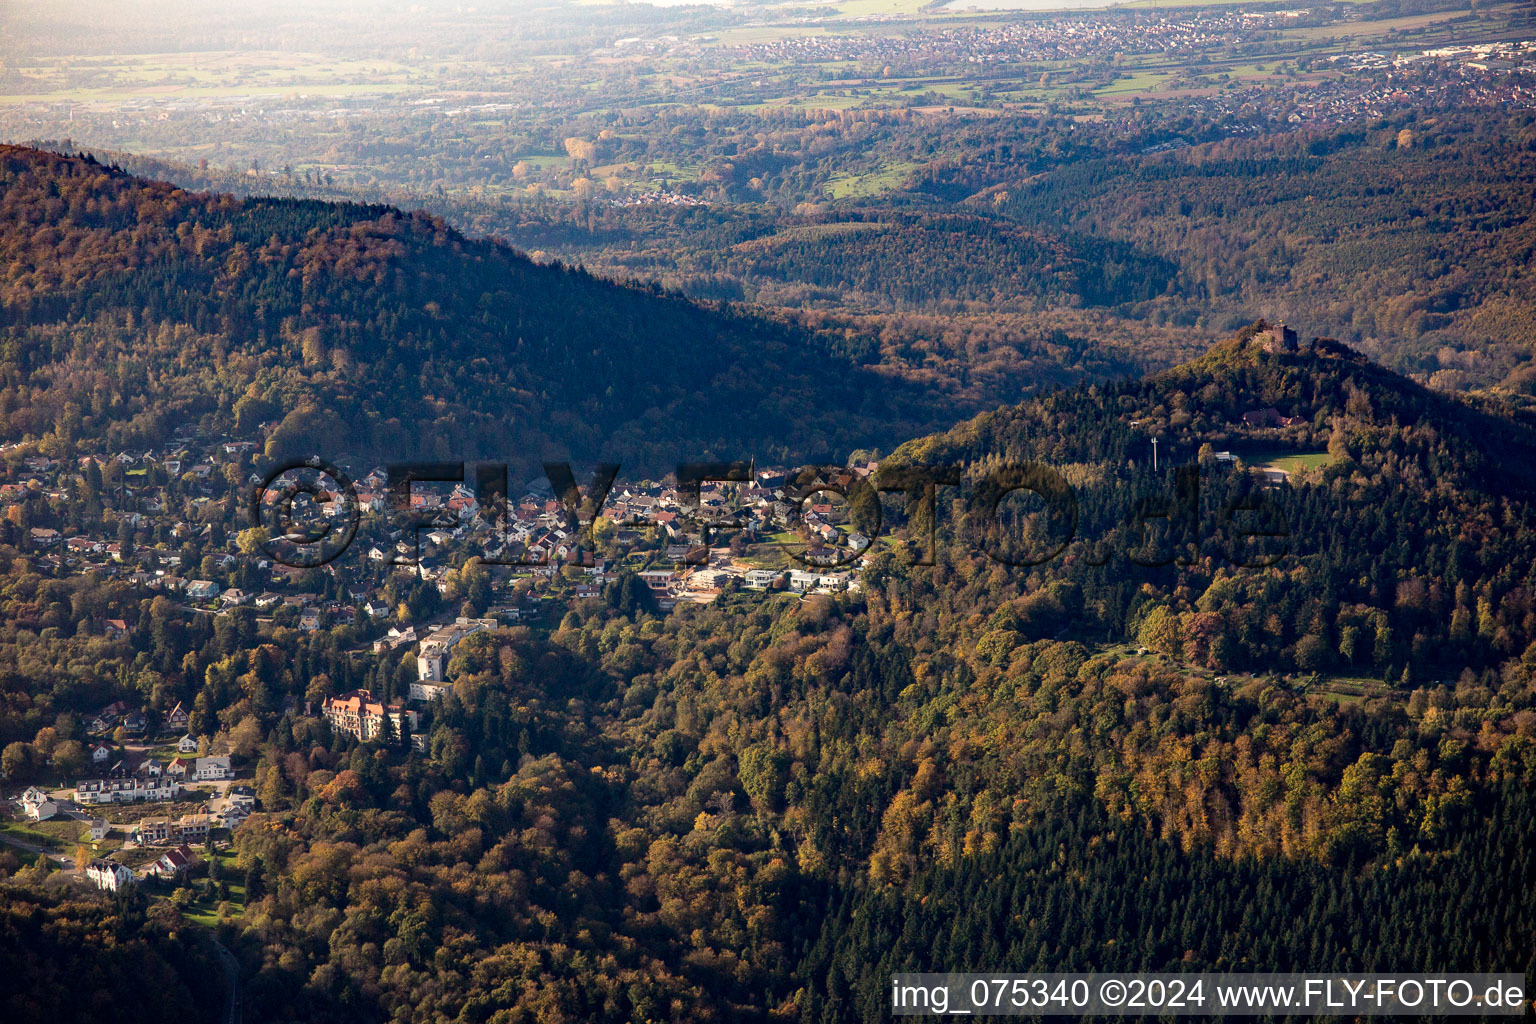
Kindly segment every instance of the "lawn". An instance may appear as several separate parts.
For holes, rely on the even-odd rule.
[[[1120,79],[1094,91],[1097,96],[1110,96],[1134,93],[1151,93],[1172,77],[1170,74],[1157,72],[1135,72],[1128,77]]]
[[[1334,675],[1320,675],[1307,686],[1308,695],[1342,704],[1356,704],[1371,699],[1394,696],[1394,691],[1380,680],[1366,677]]]
[[[919,164],[902,161],[889,164],[876,171],[860,174],[839,173],[831,176],[826,185],[826,191],[832,199],[857,199],[880,195],[901,188]]]
[[[0,831],[7,835],[59,852],[70,853],[87,829],[86,823],[74,820],[36,822],[6,822],[0,825]]]
[[[215,883],[209,883],[206,864],[201,864],[195,871],[196,876],[189,882],[195,895],[192,903],[185,908],[184,913],[188,919],[211,928],[219,922],[218,907],[223,900],[218,894]],[[232,851],[220,850],[211,855],[217,860],[219,869],[219,881],[227,883],[231,917],[243,916],[246,902],[246,892],[242,875],[234,865],[235,855]],[[206,850],[199,850],[199,856],[205,860],[210,856]]]
[[[1276,453],[1262,453],[1244,457],[1244,461],[1259,469],[1272,469],[1292,474],[1305,470],[1315,470],[1328,465],[1332,460],[1326,451],[1284,454]]]
[[[751,546],[744,561],[757,568],[782,570],[805,567],[790,556],[789,551],[802,551],[806,545],[793,531],[780,531]]]

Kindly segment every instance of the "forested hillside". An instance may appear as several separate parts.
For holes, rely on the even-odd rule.
[[[1144,381],[1071,389],[980,417],[944,435],[910,443],[895,453],[895,462],[989,465],[1035,461],[1062,468],[1076,489],[1077,532],[1061,556],[1031,570],[1037,585],[1061,580],[1081,589],[1084,623],[1097,623],[1110,635],[1156,635],[1151,644],[1223,667],[1286,667],[1304,670],[1364,671],[1395,682],[1462,665],[1491,665],[1522,652],[1533,639],[1528,576],[1536,566],[1530,505],[1536,434],[1526,416],[1506,407],[1472,405],[1420,387],[1325,339],[1294,352],[1273,350],[1272,334],[1253,326],[1199,359]],[[1294,471],[1287,487],[1273,490],[1245,467],[1287,467]],[[1240,534],[1265,526],[1256,516],[1283,527],[1288,535],[1265,548]],[[1178,464],[1199,473],[1199,496],[1183,502],[1175,486]],[[1238,571],[1237,563],[1282,551],[1278,574]],[[1147,515],[1171,514],[1160,544],[1144,542]],[[985,525],[969,510],[956,525],[960,535],[982,543]],[[1021,555],[1048,550],[1066,537],[1041,535]],[[1161,441],[1161,474],[1150,473],[1153,437]],[[1266,504],[1270,513],[1236,514],[1245,503]]]
[[[1060,237],[1040,231],[1025,231],[997,217],[898,213],[840,216],[814,213],[770,231],[771,224],[745,218],[732,222],[702,211],[672,218],[675,230],[699,250],[683,257],[646,248],[631,256],[615,253],[616,267],[674,278],[700,292],[713,280],[735,283],[737,291],[768,305],[792,305],[820,300],[846,307],[912,311],[929,309],[1010,311],[1114,305],[1146,301],[1159,295],[1171,284],[1176,266],[1128,245],[1082,236]],[[607,241],[638,241],[642,235],[634,230],[614,232]]]
[[[93,1019],[104,1016],[134,1024],[169,1020],[210,1020],[223,1014],[227,989],[209,938],[193,929],[178,928],[178,916],[167,904],[150,908],[142,898],[126,898],[113,903],[43,893],[15,884],[0,885],[0,955],[11,978],[0,992],[0,1016],[16,1024],[30,1024],[64,1018]],[[16,880],[35,883],[44,877],[27,868]],[[8,850],[0,856],[15,859]]]
[[[1262,317],[1291,321],[1305,332],[1339,338],[1393,369],[1449,391],[1495,390],[1529,404],[1536,389],[1531,344],[1536,296],[1528,196],[1536,185],[1536,128],[1529,113],[1402,113],[1372,121],[1250,137],[1211,138],[1198,119],[1159,126],[1026,116],[960,127],[943,147],[904,152],[906,169],[877,194],[783,207],[757,201],[687,205],[614,203],[593,195],[570,202],[488,200],[373,187],[358,193],[433,211],[468,231],[508,238],[531,251],[563,256],[607,278],[658,283],[699,299],[747,302],[766,315],[803,326],[839,322],[821,337],[901,375],[963,396],[966,412],[1015,399],[1038,382],[1063,383],[1170,367],[1199,352],[1209,338]],[[123,155],[119,158],[150,176],[240,192],[255,188],[246,176]],[[290,179],[283,191],[337,197],[346,191]],[[921,358],[896,340],[922,334]]]
[[[0,297],[4,318],[0,437],[43,438],[60,453],[83,438],[119,445],[163,439],[176,424],[203,418],[245,434],[264,421],[281,421],[268,442],[271,452],[347,449],[396,457],[488,457],[528,463],[541,454],[607,458],[661,468],[683,459],[754,452],[766,456],[894,443],[906,432],[951,421],[953,406],[903,379],[879,375],[845,340],[594,280],[578,270],[534,264],[492,241],[470,241],[435,219],[379,207],[196,194],[131,177],[92,161],[9,147],[0,152]]]
[[[1532,339],[1536,318],[1536,229],[1529,216],[1529,198],[1536,186],[1536,126],[1528,113],[1506,117],[1448,116],[1361,123],[1314,137],[1299,135],[1230,140],[1163,153],[1082,160],[1027,178],[1002,175],[987,161],[972,158],[934,172],[929,182],[981,192],[974,201],[1030,227],[1091,233],[1174,261],[1181,271],[1162,307],[1168,314],[1234,312],[1304,321],[1313,332],[1347,339],[1396,369],[1421,375],[1446,389],[1498,386],[1529,397],[1533,392]]]
[[[633,575],[536,623],[469,635],[454,650],[420,750],[388,735],[363,744],[305,711],[305,703],[363,686],[390,699],[418,677],[408,657],[358,657],[358,632],[262,625],[251,612],[185,617],[172,601],[92,578],[51,578],[9,544],[0,609],[7,780],[19,782],[61,756],[85,712],[112,697],[193,708],[192,729],[219,734],[253,764],[259,811],[233,834],[242,911],[220,916],[220,936],[243,962],[248,1015],[274,1021],[527,1019],[541,1021],[878,1020],[887,970],[919,965],[967,970],[1126,968],[1536,969],[1528,892],[1509,881],[1529,874],[1536,761],[1536,532],[1528,477],[1512,472],[1536,437],[1524,419],[1435,394],[1328,341],[1296,348],[1256,325],[1191,363],[1142,381],[1080,386],[1021,403],[901,448],[889,464],[965,464],[969,482],[937,503],[935,566],[915,564],[927,530],[922,506],[889,509],[896,541],[871,557],[861,591],[833,596],[736,591],[661,615]],[[1077,490],[1079,537],[1034,567],[1000,564],[977,481],[1009,461],[1053,466]],[[1239,498],[1268,503],[1290,534],[1276,558],[1233,564],[1237,530],[1218,510]],[[1177,499],[1189,466],[1200,472],[1201,532],[1143,543],[1138,519]],[[1049,530],[1021,515],[1020,547],[1050,542]],[[1159,470],[1151,468],[1150,437],[1163,439]]]
[[[1492,797],[1455,811],[1452,855],[1328,869],[1314,863],[1250,859],[1229,862],[1201,850],[1187,855],[1091,808],[1064,806],[1053,823],[1019,830],[997,850],[954,865],[925,870],[905,893],[883,887],[844,897],[829,916],[806,964],[808,1021],[877,1020],[885,1011],[891,973],[928,970],[933,964],[1004,965],[1017,972],[1265,971],[1280,963],[1330,971],[1436,971],[1448,963],[1516,963],[1510,953],[1530,947],[1529,917],[1535,909],[1528,886],[1511,891],[1509,880],[1536,872],[1528,839],[1536,830],[1530,791],[1512,783]]]
[[[471,639],[453,667],[457,684],[423,759],[318,746],[314,733],[279,726],[261,771],[274,825],[242,833],[241,852],[269,892],[246,919],[245,942],[265,944],[265,1004],[310,1019],[378,989],[382,1006],[428,1018],[512,1003],[544,1019],[881,1019],[886,971],[920,964],[983,969],[1340,967],[1529,965],[1535,943],[1522,898],[1498,899],[1499,885],[1529,869],[1529,786],[1536,781],[1536,655],[1526,582],[1536,548],[1527,499],[1479,468],[1530,436],[1511,421],[1494,442],[1486,414],[1430,394],[1339,349],[1271,354],[1250,330],[1191,366],[1140,384],[1075,390],[1028,403],[901,454],[981,465],[1034,455],[1072,466],[1090,524],[1111,523],[1168,482],[1145,466],[1126,421],[1167,416],[1175,431],[1273,401],[1313,416],[1289,428],[1227,428],[1232,444],[1308,443],[1337,415],[1336,464],[1290,487],[1293,554],[1272,569],[1234,570],[1206,559],[1175,569],[1094,571],[1078,552],[1033,571],[998,566],[946,519],[938,567],[910,566],[898,551],[878,556],[862,599],[768,599],[745,594],[657,619],[618,600],[574,609],[544,644],[518,634]],[[330,965],[275,967],[289,948],[329,951]],[[1350,698],[1334,670],[1394,680]],[[452,970],[429,955],[447,942],[475,966]],[[326,657],[330,685],[353,684],[343,661]],[[1206,466],[1217,488],[1237,489],[1237,471]],[[1115,552],[1126,539],[1119,523],[1103,534]]]

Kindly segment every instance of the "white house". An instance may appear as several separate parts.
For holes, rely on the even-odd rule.
[[[56,802],[49,799],[37,804],[25,806],[27,813],[33,820],[42,821],[49,820],[57,816],[63,808]]]
[[[428,683],[441,683],[445,681],[446,664],[453,648],[464,638],[486,629],[495,629],[498,624],[493,619],[478,619],[458,617],[453,624],[435,629],[421,642],[416,658],[419,682]]]
[[[89,825],[89,831],[90,837],[93,842],[98,842],[104,839],[110,831],[111,827],[110,823],[105,819],[92,819]]]
[[[58,815],[62,808],[43,791],[35,786],[31,786],[23,794],[21,800],[22,809],[30,819],[38,821],[48,820]]]
[[[230,757],[226,755],[197,758],[191,777],[195,780],[221,780],[231,778],[232,774]]]
[[[146,869],[144,875],[168,879],[177,877],[190,869],[195,858],[189,847],[183,845],[174,850],[168,851]]]
[[[446,693],[448,688],[446,684],[423,681],[409,683],[409,695],[412,700],[425,701],[431,701]]]
[[[780,570],[753,569],[746,572],[744,579],[744,584],[747,589],[756,590],[766,590],[784,573]]]
[[[800,593],[807,592],[820,585],[821,574],[800,570],[791,570],[789,584],[791,590]]]
[[[113,778],[82,780],[76,785],[76,801],[83,805],[173,800],[179,794],[181,787],[174,779],[164,777],[152,778],[130,776]]]
[[[181,737],[177,744],[178,753],[194,753],[198,750],[199,742],[197,738],[188,733]]]
[[[100,889],[115,892],[133,885],[136,881],[133,872],[125,865],[110,861],[100,860],[92,860],[86,870],[87,878]]]

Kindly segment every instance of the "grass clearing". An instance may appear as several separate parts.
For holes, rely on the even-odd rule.
[[[1373,699],[1397,696],[1397,692],[1380,680],[1366,677],[1339,675],[1320,675],[1305,688],[1309,696],[1326,700],[1338,704],[1358,704]]]
[[[1164,72],[1134,72],[1129,77],[1120,79],[1108,85],[1095,90],[1095,95],[1103,97],[1129,94],[1154,92],[1160,86],[1170,80],[1174,76]]]
[[[58,852],[70,853],[87,831],[87,823],[75,820],[57,820],[38,822],[6,822],[0,825],[0,833]]]
[[[215,851],[211,856],[217,863],[217,881],[210,881],[207,876],[209,853],[200,849],[199,856],[205,861],[195,869],[195,877],[189,881],[195,898],[184,910],[185,918],[210,928],[221,921],[219,912],[220,904],[227,902],[230,919],[243,916],[248,897],[242,876],[235,866],[235,854],[228,850]],[[221,883],[225,892],[219,891]]]
[[[826,185],[827,194],[834,199],[861,199],[884,194],[902,187],[911,175],[921,165],[904,161],[886,165],[879,170],[861,174],[839,173],[830,177]]]
[[[1254,468],[1265,470],[1276,470],[1290,474],[1305,471],[1319,469],[1329,464],[1333,460],[1326,450],[1300,453],[1259,453],[1244,457],[1244,461]]]
[[[891,227],[884,223],[856,221],[830,224],[796,226],[776,233],[737,244],[732,247],[733,251],[747,253],[764,250],[770,250],[779,245],[799,241],[817,241],[842,236],[884,233]]]

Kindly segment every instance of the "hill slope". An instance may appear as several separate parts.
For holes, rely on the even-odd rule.
[[[349,448],[397,457],[502,457],[524,460],[564,454],[664,466],[682,457],[794,454],[892,441],[950,420],[953,413],[901,382],[888,381],[806,332],[600,281],[563,267],[537,265],[496,242],[468,240],[436,219],[384,207],[196,194],[132,177],[93,160],[0,147],[0,302],[3,330],[1,437],[103,438],[122,444],[155,440],[185,420],[210,416],[241,431],[281,418],[272,449]]]
[[[1058,614],[1022,615],[1046,636],[1066,622],[1090,639],[1130,639],[1216,669],[1275,669],[1368,676],[1408,684],[1466,668],[1489,669],[1522,654],[1536,660],[1536,625],[1528,581],[1536,571],[1536,432],[1527,416],[1490,404],[1478,405],[1430,391],[1326,339],[1288,351],[1257,324],[1189,363],[1141,381],[1081,386],[976,417],[947,433],[904,444],[886,464],[969,464],[974,478],[1000,463],[1041,462],[1063,473],[1075,490],[1075,520],[992,522],[985,502],[969,504],[952,525],[960,558],[980,561],[985,549],[1028,560],[1061,545],[1059,555],[1028,571],[1020,594],[1037,591]],[[1198,465],[1198,491],[1180,490],[1174,467]],[[1256,540],[1243,534],[1273,525],[1287,534],[1282,540]],[[1152,439],[1159,442],[1159,468],[1152,466]]]
[[[1261,322],[1212,347],[1198,358],[1142,380],[1066,390],[980,415],[946,433],[910,442],[896,453],[916,461],[971,461],[984,456],[1111,463],[1150,458],[1150,439],[1157,436],[1165,460],[1191,459],[1203,444],[1244,454],[1335,448],[1334,453],[1377,468],[1395,448],[1442,483],[1481,484],[1498,493],[1520,492],[1536,484],[1536,423],[1530,415],[1489,395],[1455,397],[1422,386],[1327,338],[1289,348],[1272,340],[1270,326]]]

